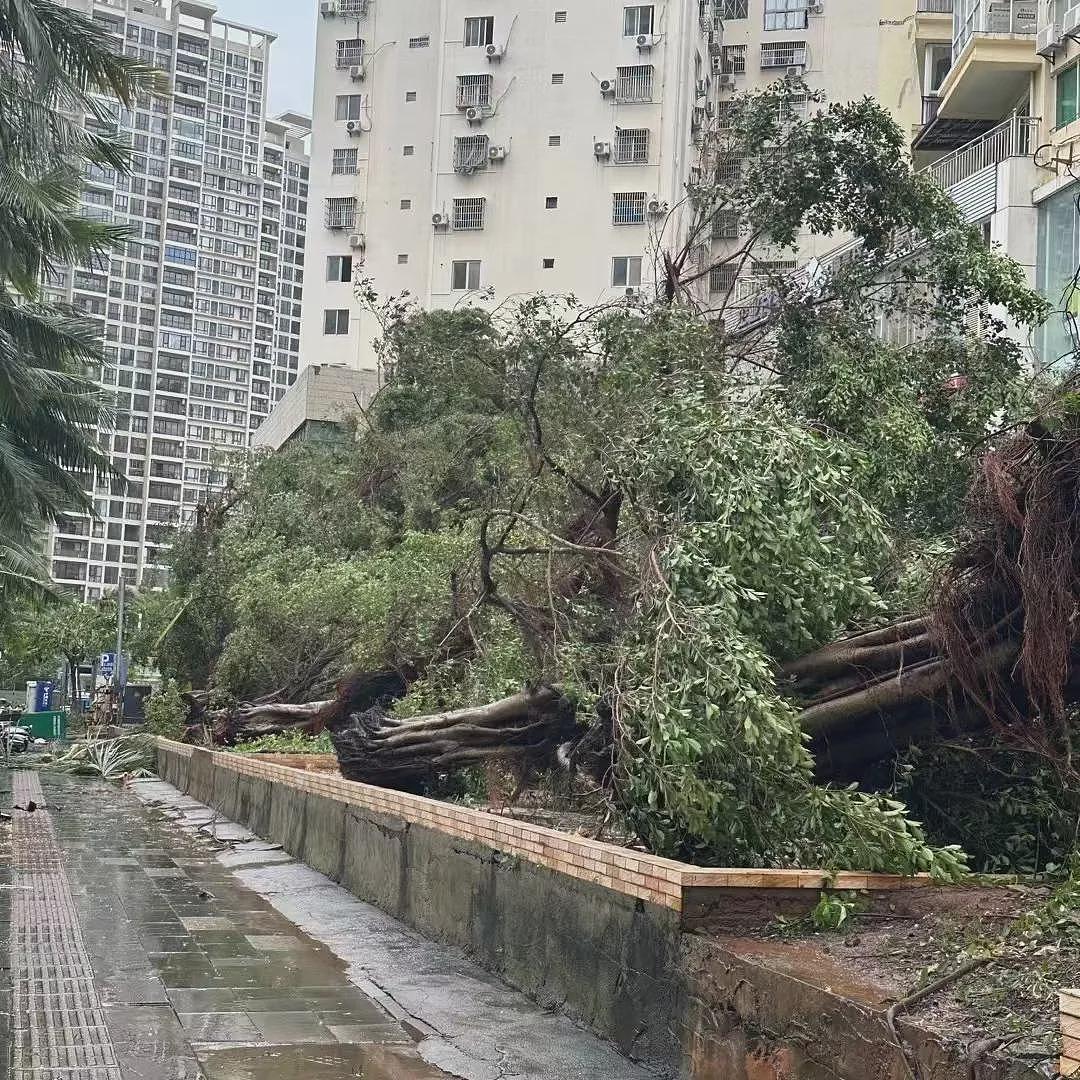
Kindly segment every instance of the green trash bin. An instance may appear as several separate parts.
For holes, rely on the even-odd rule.
[[[52,711],[48,712],[24,714],[20,722],[29,728],[34,739],[41,738],[50,741],[57,741],[66,738],[68,715],[66,711]]]

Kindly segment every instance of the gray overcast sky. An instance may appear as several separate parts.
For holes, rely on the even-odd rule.
[[[278,36],[272,47],[268,108],[271,115],[288,110],[309,113],[312,104],[315,38],[317,10],[314,0],[216,0],[220,17],[275,32]]]

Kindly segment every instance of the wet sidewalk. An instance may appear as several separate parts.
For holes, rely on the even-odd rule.
[[[10,960],[10,1030],[0,1025],[0,1039],[12,1046],[13,1080],[375,1080],[511,1080],[515,1078],[642,1080],[649,1075],[567,1019],[545,1012],[470,964],[459,952],[427,942],[270,845],[159,781],[137,782],[130,791],[90,780],[17,771],[0,777],[10,793],[2,801],[15,807],[10,826],[10,883],[0,894],[0,929]]]

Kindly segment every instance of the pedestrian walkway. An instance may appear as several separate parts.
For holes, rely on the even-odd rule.
[[[23,771],[7,774],[13,809],[10,827],[10,889],[0,890],[0,935],[7,925],[11,980],[10,1043],[13,1080],[445,1080],[449,1077],[482,1080],[645,1080],[649,1075],[564,1017],[545,1012],[471,964],[459,951],[431,944],[283,853],[160,781],[137,782],[129,790],[90,780]]]

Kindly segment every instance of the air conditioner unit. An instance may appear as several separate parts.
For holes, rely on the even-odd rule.
[[[1061,26],[1057,24],[1051,24],[1040,29],[1037,34],[1036,49],[1037,54],[1048,59],[1054,59],[1060,47],[1060,43],[1063,35]]]
[[[804,65],[793,65],[785,68],[785,76],[797,76],[802,74],[804,70]]]
[[[503,46],[492,43],[486,46],[485,52],[489,61],[501,61],[504,55],[505,50]]]
[[[346,123],[345,128],[347,132],[350,136],[360,136],[363,132],[360,122],[355,120],[351,120]]]
[[[663,215],[669,213],[669,204],[655,196],[648,201],[647,207],[649,214],[655,216]]]
[[[647,51],[651,50],[655,42],[654,37],[650,34],[640,34],[636,40],[636,44],[639,51]]]
[[[449,223],[449,219],[447,214],[443,212],[436,212],[432,214],[431,222],[434,228],[438,229],[448,227]]]
[[[605,79],[600,82],[600,89],[603,96],[611,96],[616,93],[617,85],[617,81],[614,79]]]
[[[323,17],[336,15],[337,9],[336,0],[323,0],[320,4],[320,13]]]
[[[611,143],[599,140],[594,142],[594,156],[599,159],[611,157]]]
[[[363,64],[357,64],[359,65],[354,65],[349,68],[349,76],[354,81],[362,81],[366,76],[366,70]]]
[[[809,4],[808,10],[810,14],[820,15],[824,13],[824,3],[820,2]]]
[[[488,155],[490,160],[497,161],[504,160],[507,155],[507,150],[504,146],[489,146]]]
[[[365,234],[359,233],[349,235],[349,248],[362,250],[366,248],[366,238]]]
[[[486,116],[485,109],[473,106],[466,109],[464,114],[467,121],[471,124],[478,123],[482,123]]]
[[[730,87],[734,86],[734,75],[730,73],[720,73],[718,77],[718,85],[721,87]]]
[[[625,296],[629,299],[633,299],[641,297],[643,294],[643,290],[639,287],[630,286],[625,288]]]

